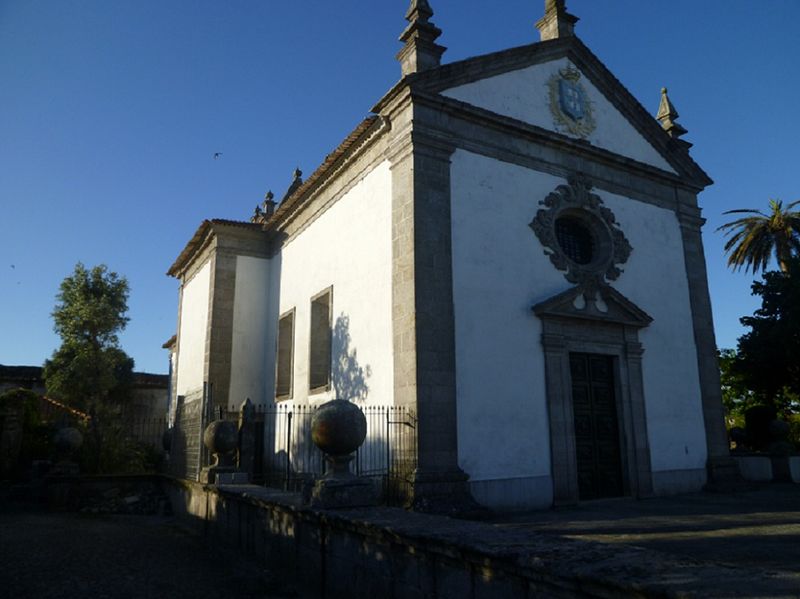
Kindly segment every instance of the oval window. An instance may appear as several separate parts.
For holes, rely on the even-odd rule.
[[[558,245],[566,256],[575,263],[581,265],[590,264],[594,257],[595,247],[594,234],[583,220],[575,216],[565,215],[555,219],[555,232]]]

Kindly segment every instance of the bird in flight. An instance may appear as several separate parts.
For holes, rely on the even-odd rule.
[[[213,155],[213,159],[216,160],[220,157],[221,157],[223,153],[221,152],[215,152]]]

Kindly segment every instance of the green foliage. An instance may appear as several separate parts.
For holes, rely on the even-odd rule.
[[[767,268],[770,258],[774,255],[782,272],[786,272],[791,258],[800,256],[800,211],[792,211],[794,207],[800,205],[800,201],[791,202],[784,210],[781,200],[770,200],[770,213],[766,214],[758,210],[748,209],[729,210],[723,214],[746,214],[750,215],[725,224],[717,228],[730,236],[725,245],[725,250],[728,255],[728,265],[737,270],[745,266],[745,272],[751,269],[754,274]]]
[[[82,472],[89,474],[137,474],[157,471],[161,465],[162,456],[155,448],[131,438],[125,422],[119,414],[103,410],[90,421],[81,426],[84,442],[77,457]]]
[[[78,262],[73,273],[62,281],[53,314],[55,331],[61,336],[62,345],[45,364],[43,373],[48,393],[74,407],[87,411],[95,410],[104,403],[124,400],[132,380],[133,362],[118,346],[118,333],[124,329],[129,319],[125,316],[129,291],[127,280],[108,270],[104,264],[88,270]]]
[[[761,296],[763,305],[751,316],[742,318],[740,322],[751,330],[738,339],[738,351],[732,367],[738,379],[764,403],[775,407],[785,413],[793,412],[800,408],[798,401],[800,397],[800,258],[788,261],[786,272],[769,272],[764,275],[763,282],[755,281],[752,286],[753,294]]]
[[[118,276],[116,272],[108,272],[106,265],[95,266],[89,271],[79,262],[72,275],[65,278],[60,287],[59,301],[53,313],[55,331],[62,339],[63,343],[88,343],[99,346],[116,346],[118,342],[117,333],[124,329],[129,319],[125,316],[129,291],[127,280]]]
[[[789,430],[788,441],[794,446],[795,450],[800,450],[800,414],[792,414],[786,419],[789,424]]]
[[[55,429],[49,424],[43,423],[39,410],[39,395],[29,390],[20,388],[10,390],[0,395],[0,411],[13,410],[19,414],[22,431],[21,445],[15,469],[14,476],[22,476],[33,460],[45,460],[51,457],[53,448],[52,439]]]
[[[761,307],[751,316],[743,317],[740,321],[750,330],[739,338],[736,351],[728,349],[719,351],[719,359],[723,400],[727,411],[726,423],[729,428],[745,426],[747,432],[743,447],[755,450],[774,450],[779,445],[789,451],[800,448],[800,332],[800,258],[792,258],[786,262],[784,271],[765,272],[762,281],[755,281],[752,286],[753,294],[762,297]],[[781,426],[774,422],[775,417],[788,423],[788,437],[775,441],[773,428]]]
[[[72,274],[62,281],[53,314],[55,330],[61,338],[62,344],[45,364],[43,374],[48,394],[91,415],[90,421],[81,425],[84,442],[77,458],[84,473],[141,472],[148,468],[149,453],[141,445],[131,440],[127,434],[121,408],[129,396],[133,379],[134,362],[119,346],[118,334],[124,329],[130,319],[126,316],[129,291],[127,280],[101,265],[88,269],[79,263]]]
[[[756,395],[749,387],[744,376],[740,372],[737,364],[738,355],[735,349],[720,349],[718,353],[723,404],[726,410],[729,428],[735,426],[744,426],[743,414],[748,408],[761,403],[761,398]]]
[[[0,410],[10,409],[16,411],[21,414],[21,421],[23,430],[33,428],[41,423],[38,404],[39,396],[34,392],[30,390],[21,388],[12,389],[0,394]]]

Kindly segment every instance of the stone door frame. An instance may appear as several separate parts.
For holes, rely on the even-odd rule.
[[[652,496],[653,490],[642,371],[642,357],[644,350],[638,338],[638,330],[651,322],[651,318],[613,289],[604,285],[597,293],[602,299],[603,310],[598,309],[589,291],[589,301],[585,300],[585,290],[577,287],[535,306],[534,311],[541,320],[543,328],[542,337],[545,359],[546,386],[551,452],[551,467],[555,506],[575,504],[579,502],[570,356],[570,352],[611,356],[613,364],[614,384],[621,448],[624,492],[638,498]],[[581,303],[578,298],[583,298],[584,307],[576,308]]]

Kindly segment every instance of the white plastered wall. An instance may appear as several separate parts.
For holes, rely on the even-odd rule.
[[[544,199],[563,179],[460,150],[452,158],[452,211],[459,452],[460,465],[474,481],[550,476],[549,428],[545,396],[545,374],[540,322],[530,307],[572,286],[560,271],[556,271],[529,225]],[[596,190],[615,216],[634,249],[621,277],[612,285],[655,319],[640,335],[645,351],[643,362],[646,409],[653,471],[704,468],[706,449],[693,333],[680,230],[674,213],[644,203]]]
[[[268,305],[268,290],[270,261],[268,259],[243,256],[236,256],[236,275],[234,303],[232,349],[231,360],[231,379],[229,395],[230,409],[238,409],[243,401],[249,397],[255,405],[261,405],[273,400],[271,396],[274,381],[274,365],[267,360],[269,306]]]
[[[292,399],[298,403],[326,401],[333,398],[354,399],[371,404],[391,405],[393,400],[392,289],[391,174],[388,162],[382,162],[286,245],[273,261],[273,273],[279,264],[280,276],[273,275],[271,288],[279,294],[277,315],[295,309],[295,325]],[[309,339],[311,298],[332,285],[333,296],[332,390],[309,395]],[[274,363],[274,347],[271,354]]]
[[[183,285],[178,345],[177,380],[177,395],[185,395],[202,388],[204,376],[206,341],[208,325],[211,263],[207,261],[193,277]]]
[[[564,58],[559,60],[533,66],[470,83],[445,91],[441,94],[530,124],[576,137],[556,125],[550,109],[550,95],[548,83],[551,77],[572,63]],[[673,173],[676,172],[655,149],[605,97],[585,76],[579,80],[586,90],[593,112],[597,128],[586,138],[591,144]]]

